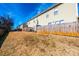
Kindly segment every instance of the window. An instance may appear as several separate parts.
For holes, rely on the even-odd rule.
[[[38,17],[36,20],[36,24],[38,25],[39,24]]]
[[[60,24],[64,23],[64,20],[58,20],[60,21],[56,21],[55,24]]]
[[[54,22],[49,22],[48,25],[54,25],[56,23]]]
[[[56,21],[55,24],[59,24],[59,21]]]
[[[58,15],[58,10],[57,8],[54,12],[54,15]]]
[[[60,22],[59,20],[60,24],[64,23],[64,20],[60,20]]]
[[[51,25],[53,23],[49,22],[48,25]]]
[[[30,22],[27,23],[30,24]]]
[[[46,17],[47,18],[50,16],[47,14]]]
[[[35,23],[35,19],[33,22]]]

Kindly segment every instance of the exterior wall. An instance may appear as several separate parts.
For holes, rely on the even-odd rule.
[[[64,23],[74,22],[77,21],[78,14],[77,9],[77,4],[75,3],[65,3],[63,4],[62,4],[58,6],[47,12],[37,17],[37,20],[36,18],[31,20],[31,21],[28,22],[31,23],[27,25],[30,27],[34,27],[32,26],[36,25],[36,21],[35,23],[32,21],[36,20],[34,21],[38,20],[39,24],[40,25],[44,26],[42,25],[48,25],[50,23],[54,24],[58,23],[63,20],[63,24]],[[55,13],[54,15],[55,11],[57,11],[57,12],[56,16]],[[48,16],[48,17],[45,16],[49,15]]]
[[[23,29],[23,25],[19,25],[21,26],[18,28]]]
[[[64,20],[64,23],[68,23],[72,22],[77,21],[77,16],[78,18],[76,6],[78,4],[73,3],[75,4],[66,3],[68,4],[63,4],[55,8],[56,9],[58,9],[58,15],[55,15],[54,17],[55,19],[53,20],[57,21]]]
[[[46,16],[47,15],[43,14],[42,15],[38,17],[38,19],[39,25],[43,26],[48,24],[48,19],[47,21]]]
[[[48,23],[53,21],[54,17],[53,11],[55,10],[53,9],[43,14],[38,17],[39,25],[48,25]],[[47,16],[48,14],[48,18]]]
[[[40,25],[48,25],[48,23],[51,23],[56,24],[56,22],[60,22],[62,19],[64,24],[65,23],[73,22],[77,21],[78,14],[76,13],[78,13],[76,8],[77,6],[76,5],[78,4],[73,3],[75,4],[68,3],[64,3],[66,4],[62,4],[58,6],[47,12],[39,16],[38,19]],[[57,14],[55,16],[54,12],[57,11]],[[47,19],[46,16],[46,15],[48,15]]]
[[[30,21],[29,22],[28,27],[33,27],[33,20],[32,20]]]
[[[34,28],[35,32],[36,31],[37,19],[38,18],[36,18],[32,20],[27,23],[28,25],[28,27],[30,27]]]

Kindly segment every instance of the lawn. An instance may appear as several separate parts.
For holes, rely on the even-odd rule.
[[[0,55],[1,55],[5,56],[3,55],[10,56],[76,56],[77,55],[78,57],[79,53],[79,38],[73,37],[62,36],[54,35],[49,35],[51,34],[47,35],[40,34],[28,32],[10,32],[6,39],[5,40],[1,48],[0,49]]]

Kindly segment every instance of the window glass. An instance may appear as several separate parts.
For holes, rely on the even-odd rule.
[[[37,20],[37,24],[39,24],[38,18]]]
[[[64,20],[60,20],[60,22],[59,20],[60,24],[64,23]]]
[[[58,13],[58,9],[55,9],[54,14],[55,15],[59,14]]]
[[[51,25],[53,23],[49,22],[48,25]]]
[[[33,22],[35,23],[35,19]]]
[[[48,25],[54,25],[56,23],[54,22],[49,22]]]
[[[50,16],[47,14],[46,17],[47,18]]]
[[[56,21],[55,24],[59,24],[59,21]]]

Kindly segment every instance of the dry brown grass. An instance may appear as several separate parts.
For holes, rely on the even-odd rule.
[[[61,56],[64,55],[62,56],[67,55],[65,56],[69,55],[70,56],[75,55],[73,56],[78,55],[79,55],[79,38],[71,37],[62,36],[54,35],[41,35],[34,33],[28,32],[30,33],[26,32],[10,32],[8,36],[4,42],[0,50],[0,55],[10,55],[8,56],[12,55],[21,56],[19,55],[23,56],[21,55],[26,56],[33,56],[31,55],[36,56],[47,56],[45,55],[50,56],[54,56],[52,55],[59,56],[57,55]]]

